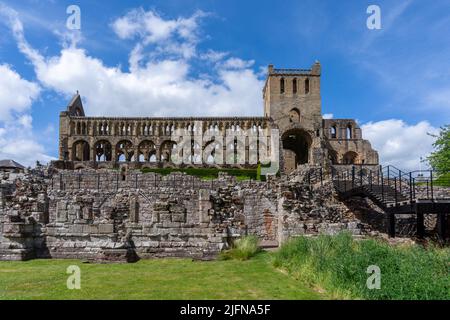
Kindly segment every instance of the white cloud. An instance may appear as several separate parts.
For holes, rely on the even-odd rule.
[[[432,145],[434,141],[433,137],[426,133],[437,134],[439,129],[432,126],[426,121],[422,121],[416,124],[410,125],[401,120],[395,119],[390,119],[377,122],[370,122],[361,126],[364,138],[369,140],[374,148],[379,152],[381,163],[385,165],[390,164],[402,169],[409,170],[417,170],[420,166],[420,157],[425,158],[433,149]]]
[[[201,11],[195,12],[191,17],[187,18],[180,17],[176,19],[164,19],[159,14],[152,10],[146,11],[141,8],[129,11],[126,15],[115,20],[111,26],[119,38],[124,39],[138,39],[140,48],[151,44],[155,46],[154,51],[160,54],[170,54],[181,55],[185,58],[192,58],[195,54],[195,45],[199,42],[198,29],[198,21],[207,14]]]
[[[99,59],[87,54],[85,50],[73,46],[62,48],[59,55],[51,57],[44,57],[31,47],[25,39],[20,21],[15,14],[9,13],[9,25],[18,32],[13,32],[21,52],[27,56],[34,66],[37,78],[43,86],[64,94],[69,98],[78,89],[84,98],[87,114],[94,115],[158,116],[209,115],[257,115],[262,113],[262,102],[261,91],[263,83],[250,67],[254,62],[231,57],[225,64],[218,61],[211,75],[215,82],[205,77],[193,77],[189,74],[191,67],[191,56],[180,52],[177,57],[168,57],[164,54],[158,55],[158,49],[151,51],[149,60],[143,65],[142,60],[146,55],[145,42],[157,42],[157,46],[176,47],[183,51],[197,41],[196,36],[197,20],[205,14],[198,12],[188,19],[165,20],[154,13],[138,10],[116,20],[113,26],[119,36],[123,38],[132,38],[136,35],[140,39],[130,54],[130,71],[124,71],[119,67],[107,66]]]
[[[334,115],[331,113],[327,113],[322,115],[323,119],[333,119]]]
[[[42,163],[46,163],[54,159],[54,158],[46,154],[45,148],[37,141],[35,136],[31,127],[31,116],[25,115],[15,121],[8,122],[4,124],[4,127],[0,127],[0,159],[12,159],[26,166],[34,166],[37,160]]]
[[[13,159],[27,166],[33,166],[36,160],[43,162],[47,162],[52,158],[46,154],[43,146],[36,139],[32,127],[32,118],[29,112],[34,101],[39,97],[41,89],[38,84],[24,79],[10,66],[2,63],[0,66],[0,159]],[[0,3],[0,14],[7,18],[11,28],[17,39],[20,39],[19,48],[30,57],[37,61],[40,58],[36,51],[27,46],[23,37],[21,38],[23,31],[22,25],[18,19],[16,12],[12,10]]]
[[[254,64],[254,60],[246,61],[239,58],[229,58],[222,64],[223,68],[230,69],[243,69],[251,67]]]
[[[33,101],[39,96],[40,90],[38,85],[22,78],[16,71],[12,70],[10,66],[3,64],[0,67],[0,121],[10,120],[13,113],[21,113],[26,111],[30,108]]]
[[[228,52],[221,52],[210,49],[207,52],[203,53],[200,55],[200,59],[206,60],[214,63],[219,61],[221,60],[229,54]]]

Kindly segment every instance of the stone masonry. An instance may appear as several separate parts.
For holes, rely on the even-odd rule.
[[[129,171],[125,175],[114,170],[87,170],[81,173],[38,169],[28,173],[15,175],[3,173],[1,177],[0,236],[0,260],[23,260],[35,258],[75,258],[99,261],[134,261],[140,258],[163,257],[191,257],[197,259],[211,259],[221,250],[229,247],[234,238],[246,235],[257,235],[263,242],[277,244],[290,237],[302,234],[335,233],[341,230],[348,230],[356,235],[364,234],[367,230],[337,198],[331,183],[313,186],[298,180],[301,175],[287,176],[281,178],[271,177],[268,182],[238,181],[233,177],[221,174],[218,179],[206,181],[180,173],[174,173],[167,176]]]
[[[378,153],[372,149],[370,142],[363,139],[361,130],[353,119],[324,119],[322,113],[320,81],[321,77],[321,65],[317,62],[309,69],[279,69],[269,66],[263,92],[264,107],[263,116],[247,117],[186,117],[182,118],[168,117],[98,117],[86,116],[81,97],[78,93],[72,99],[66,109],[60,113],[59,136],[59,160],[53,164],[62,169],[105,168],[117,168],[138,169],[148,167],[171,167],[180,165],[173,162],[172,155],[182,155],[184,159],[183,166],[202,167],[251,167],[267,158],[272,162],[280,164],[280,171],[288,173],[305,164],[326,166],[330,165],[351,164],[378,165]],[[181,147],[177,132],[181,132],[189,142]],[[273,145],[273,141],[280,142],[279,152]],[[227,150],[235,155],[227,158]]]

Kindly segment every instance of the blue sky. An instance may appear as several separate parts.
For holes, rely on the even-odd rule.
[[[76,90],[80,90],[88,114],[93,115],[262,115],[261,89],[267,64],[285,68],[308,68],[318,59],[322,65],[322,102],[324,114],[331,114],[336,118],[356,118],[362,127],[364,136],[379,150],[382,161],[406,168],[418,167],[418,158],[430,152],[433,140],[427,133],[435,133],[438,127],[450,122],[450,39],[447,34],[450,27],[450,1],[284,1],[194,1],[188,0],[140,1],[0,1],[0,122],[0,158],[13,158],[28,164],[57,157],[59,112],[63,110]],[[81,31],[66,29],[66,8],[73,3],[81,8]],[[381,8],[381,30],[368,30],[366,8],[373,3]]]

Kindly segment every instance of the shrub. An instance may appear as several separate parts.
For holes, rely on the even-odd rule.
[[[273,261],[274,265],[288,270],[294,276],[313,285],[319,286],[330,292],[332,296],[343,298],[388,299],[450,299],[450,249],[442,249],[431,247],[426,249],[418,245],[394,246],[375,240],[367,240],[355,241],[350,234],[343,233],[336,236],[319,236],[315,238],[308,238],[302,237],[294,239],[282,245],[278,252],[274,254]],[[381,289],[368,289],[366,283],[370,275],[366,271],[371,264],[379,267],[381,271]]]
[[[232,259],[239,260],[247,260],[257,254],[260,250],[259,244],[259,240],[257,236],[249,235],[251,236],[246,236],[238,239],[234,241],[233,246],[231,249],[221,252],[220,258],[224,260]]]

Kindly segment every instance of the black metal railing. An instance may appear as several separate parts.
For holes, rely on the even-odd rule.
[[[440,190],[440,186],[450,186],[450,177],[449,172],[442,172],[434,170],[422,170],[408,171],[399,169],[393,165],[384,166],[380,166],[375,169],[362,166],[355,165],[350,168],[346,168],[332,167],[331,171],[332,179],[337,190],[343,193],[360,191],[363,187],[365,191],[373,193],[380,203],[386,206],[393,204],[396,206],[401,202],[406,201],[412,202],[418,199],[436,200],[441,198],[446,199],[450,199],[450,188]],[[439,189],[439,194],[436,193]]]

